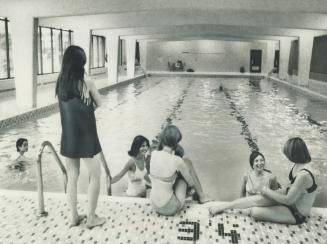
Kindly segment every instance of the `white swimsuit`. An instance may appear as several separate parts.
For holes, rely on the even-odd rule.
[[[137,167],[136,163],[135,165],[136,169],[135,172],[131,171],[128,171],[128,187],[126,193],[129,196],[141,196],[145,194],[146,190],[146,183],[144,177],[145,176],[147,172],[145,166],[143,170],[141,170]]]

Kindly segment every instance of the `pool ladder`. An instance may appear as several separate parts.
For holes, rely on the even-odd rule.
[[[47,147],[49,148],[57,163],[63,175],[64,187],[64,191],[66,194],[68,178],[67,176],[67,172],[52,144],[48,141],[44,141],[41,145],[37,160],[37,168],[36,173],[37,171],[37,181],[38,199],[39,207],[37,215],[40,217],[47,216],[48,212],[45,211],[44,202],[43,179],[42,172],[42,155],[46,146]],[[110,197],[111,193],[111,179],[110,172],[105,159],[103,153],[101,153],[101,160],[107,176],[106,178],[107,182],[107,193]]]

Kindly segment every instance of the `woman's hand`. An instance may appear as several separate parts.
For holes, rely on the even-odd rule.
[[[270,190],[265,186],[261,189],[260,193],[261,195],[266,196],[267,196],[268,193],[266,193]]]

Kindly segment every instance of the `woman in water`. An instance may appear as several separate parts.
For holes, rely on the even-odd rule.
[[[241,209],[250,208],[250,215],[256,219],[265,221],[288,224],[302,224],[309,215],[315,199],[317,189],[317,185],[311,167],[311,157],[304,141],[299,136],[288,140],[284,146],[283,152],[288,159],[294,164],[289,174],[289,178],[290,182],[289,186],[284,189],[275,191],[265,187],[260,191],[260,195],[249,196],[244,198],[238,199],[232,202],[217,204],[217,206],[209,208],[210,213],[213,215],[221,213],[225,210],[233,208],[234,209]]]
[[[208,201],[192,164],[190,160],[181,157],[176,155],[175,154],[178,144],[181,140],[182,136],[178,128],[173,125],[168,125],[161,134],[159,151],[153,151],[151,155],[150,167],[150,177],[152,184],[152,188],[150,196],[153,208],[160,214],[165,215],[174,215],[183,208],[187,192],[188,187],[194,188],[199,198],[199,202],[202,203]]]
[[[112,184],[118,182],[127,172],[129,181],[128,182],[128,187],[126,193],[128,196],[139,197],[146,197],[146,181],[149,182],[148,173],[146,167],[146,161],[145,157],[147,152],[149,148],[149,140],[141,135],[137,135],[134,139],[132,143],[130,151],[128,151],[128,155],[131,156],[129,160],[121,171],[117,175],[112,178]]]

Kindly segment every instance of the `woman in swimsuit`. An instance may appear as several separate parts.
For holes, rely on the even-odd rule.
[[[187,192],[187,187],[192,187],[198,195],[200,204],[201,203],[208,201],[202,189],[202,187],[190,160],[175,155],[178,144],[181,140],[182,136],[178,128],[173,125],[168,125],[163,131],[161,135],[161,141],[162,149],[158,151],[153,151],[151,156],[150,167],[150,177],[152,184],[152,188],[150,196],[153,208],[160,214],[169,216],[175,214],[183,208]]]
[[[311,158],[305,143],[301,138],[296,137],[288,140],[284,147],[283,152],[288,159],[294,164],[289,174],[290,185],[287,188],[274,191],[265,186],[261,191],[261,194],[238,199],[232,202],[219,204],[217,206],[209,208],[209,212],[213,215],[221,213],[225,210],[233,208],[234,209],[239,209],[250,208],[250,215],[256,219],[265,221],[288,224],[302,224],[310,213],[312,207],[315,199],[317,186],[315,179],[310,166]]]
[[[241,191],[241,197],[252,195],[260,194],[261,191],[263,187],[268,187],[269,189],[276,190],[280,187],[276,179],[276,177],[271,174],[271,171],[265,168],[265,158],[263,154],[257,151],[253,151],[250,156],[249,161],[252,170],[248,172],[247,173],[243,178],[242,186]]]
[[[132,143],[130,151],[128,153],[131,158],[124,167],[117,175],[112,178],[112,183],[117,183],[127,172],[129,180],[128,183],[128,187],[126,193],[128,196],[139,197],[146,197],[146,186],[149,181],[148,174],[146,167],[145,156],[148,150],[149,146],[149,140],[141,135],[137,135],[134,139]]]

